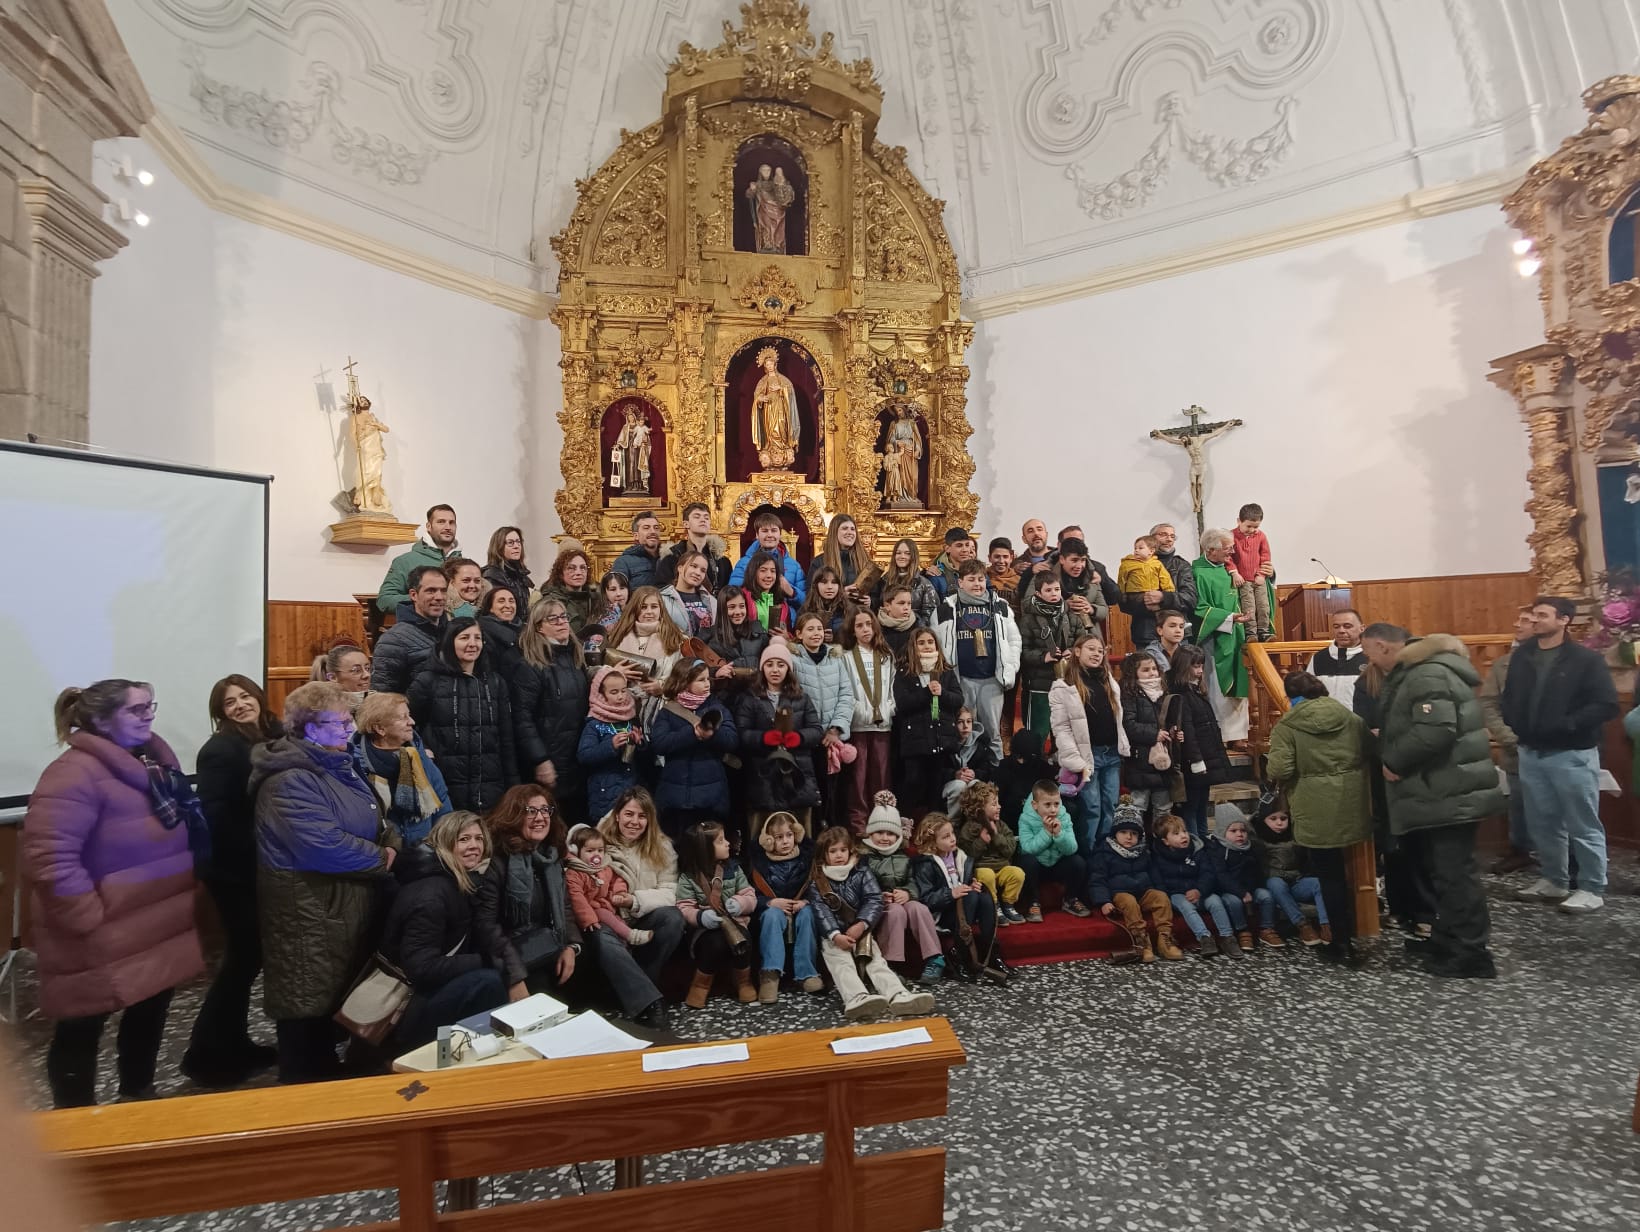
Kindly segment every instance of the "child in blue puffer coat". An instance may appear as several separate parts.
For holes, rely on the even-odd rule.
[[[1204,849],[1213,891],[1207,905],[1218,923],[1222,911],[1225,923],[1233,928],[1241,951],[1247,953],[1253,950],[1254,944],[1248,921],[1249,911],[1257,905],[1260,921],[1260,939],[1268,947],[1281,948],[1284,944],[1274,929],[1275,901],[1265,884],[1266,877],[1260,857],[1252,842],[1250,827],[1245,819],[1238,816],[1207,842]]]
[[[583,727],[577,751],[577,761],[588,772],[587,789],[589,816],[601,817],[608,813],[616,798],[628,788],[638,785],[637,755],[643,735],[637,720],[637,707],[625,675],[617,669],[606,666],[598,669],[592,680],[589,703],[589,716]]]
[[[662,829],[675,843],[693,823],[729,817],[731,810],[729,782],[722,756],[735,750],[739,735],[727,707],[712,695],[710,669],[703,661],[686,659],[676,664],[662,688],[663,704],[654,714],[649,737],[650,751],[663,761],[654,792]]]
[[[1221,952],[1233,958],[1243,957],[1221,908],[1215,911],[1210,902],[1213,886],[1202,844],[1190,834],[1184,819],[1174,814],[1165,814],[1157,819],[1154,829],[1156,841],[1152,851],[1152,871],[1156,886],[1168,895],[1172,908],[1185,922],[1199,944],[1199,958],[1208,959]],[[1217,943],[1202,916],[1207,910],[1221,929]]]

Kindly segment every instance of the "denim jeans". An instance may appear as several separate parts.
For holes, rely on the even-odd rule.
[[[1221,910],[1235,930],[1240,931],[1248,928],[1246,908],[1240,896],[1232,894],[1215,894],[1208,899],[1209,909],[1217,923]],[[1275,913],[1275,900],[1269,889],[1259,888],[1254,891],[1254,902],[1259,914],[1259,928],[1273,928]],[[1213,903],[1221,904],[1219,910],[1213,910]]]
[[[1599,817],[1599,757],[1597,749],[1541,751],[1521,746],[1519,778],[1543,878],[1561,890],[1569,887],[1568,851],[1575,857],[1579,888],[1598,896],[1605,894],[1607,875],[1606,836]]]
[[[801,981],[818,975],[814,912],[812,905],[805,903],[790,921],[792,928],[792,972],[795,979]],[[788,918],[784,912],[766,907],[756,922],[761,969],[765,971],[784,971],[786,963],[786,927]]]
[[[1209,930],[1201,916],[1199,907],[1206,906],[1205,902],[1191,903],[1184,894],[1174,894],[1169,897],[1176,914],[1185,921],[1192,934],[1200,941],[1209,937]],[[1228,932],[1226,924],[1226,936]]]
[[[1093,748],[1094,770],[1076,798],[1080,818],[1084,852],[1090,854],[1101,841],[1111,833],[1114,822],[1114,812],[1119,799],[1119,779],[1121,758],[1116,748],[1112,746]]]
[[[1295,927],[1302,923],[1303,916],[1298,904],[1303,901],[1315,904],[1318,924],[1327,926],[1329,921],[1319,879],[1314,877],[1302,877],[1290,885],[1281,878],[1272,876],[1267,882],[1267,888],[1284,915]]]

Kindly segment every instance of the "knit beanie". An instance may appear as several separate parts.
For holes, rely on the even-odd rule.
[[[1145,831],[1142,810],[1127,798],[1118,804],[1115,810],[1112,831],[1124,828],[1136,829],[1143,838]]]
[[[1227,801],[1213,805],[1212,820],[1212,829],[1219,834],[1223,834],[1231,823],[1238,822],[1245,823],[1249,821],[1247,814],[1234,804]]]
[[[883,790],[875,794],[874,807],[868,818],[865,833],[869,835],[878,832],[889,832],[903,837],[905,832],[903,821],[897,807],[897,799],[891,791]]]
[[[794,667],[793,657],[784,639],[777,638],[772,640],[760,656],[759,663],[760,668],[772,659],[777,659],[783,661],[790,672]]]

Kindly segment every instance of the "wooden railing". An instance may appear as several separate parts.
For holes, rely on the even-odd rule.
[[[1317,652],[1332,644],[1328,641],[1249,643],[1244,650],[1250,678],[1250,724],[1249,747],[1256,758],[1268,750],[1270,731],[1290,706],[1284,690],[1284,678],[1295,670],[1304,670]],[[1358,936],[1379,935],[1376,881],[1376,852],[1371,841],[1349,848],[1346,872],[1356,896],[1356,924]],[[1478,673],[1485,679],[1491,664],[1514,644],[1511,634],[1462,636],[1462,640]]]
[[[747,1062],[645,1074],[639,1052],[245,1091],[36,1114],[43,1148],[68,1162],[89,1213],[103,1221],[141,1219],[377,1189],[398,1190],[398,1220],[367,1225],[370,1232],[511,1232],[550,1227],[556,1232],[716,1232],[752,1211],[779,1212],[779,1227],[796,1232],[924,1232],[944,1226],[944,1148],[856,1156],[855,1129],[947,1114],[949,1069],[965,1063],[965,1054],[944,1018],[747,1039]],[[436,1207],[436,1182],[811,1134],[823,1134],[823,1162],[441,1214]],[[832,1040],[913,1026],[926,1026],[934,1042],[890,1051],[836,1057]]]

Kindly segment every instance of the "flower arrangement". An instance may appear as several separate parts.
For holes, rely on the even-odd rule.
[[[1584,639],[1584,644],[1594,649],[1606,651],[1616,650],[1619,661],[1632,664],[1636,661],[1636,644],[1640,642],[1640,578],[1625,567],[1596,577],[1597,596],[1594,607],[1592,628]]]

